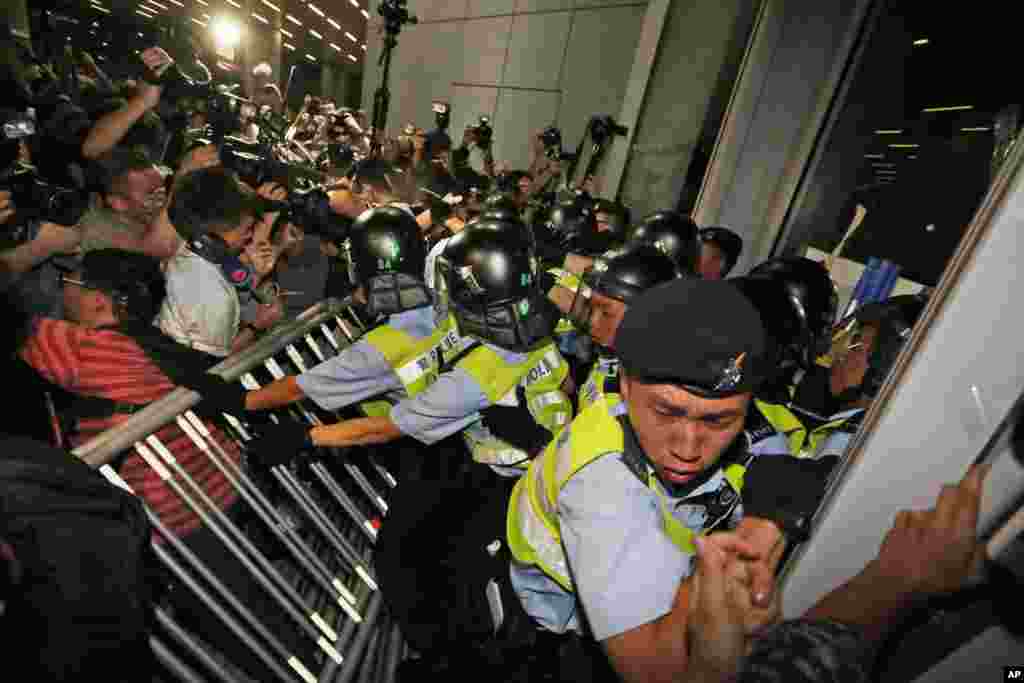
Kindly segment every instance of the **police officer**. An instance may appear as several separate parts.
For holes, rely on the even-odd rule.
[[[679,275],[674,262],[665,254],[650,244],[639,244],[623,250],[610,252],[603,258],[598,259],[593,267],[585,272],[574,299],[570,317],[580,330],[590,335],[597,347],[598,354],[578,394],[579,411],[584,410],[604,395],[609,401],[618,401],[618,361],[615,355],[615,337],[623,316],[631,302],[643,292],[659,284],[675,279]]]
[[[768,296],[768,291],[780,286],[788,303],[783,306],[772,306],[773,327],[778,329],[786,325],[785,320],[795,314],[795,337],[783,331],[777,333],[780,339],[784,337],[798,339],[800,343],[791,343],[789,356],[771,382],[762,389],[755,402],[758,413],[779,433],[785,435],[792,455],[805,454],[809,431],[822,421],[815,411],[808,412],[799,407],[795,399],[797,386],[816,379],[821,372],[816,363],[821,350],[828,347],[838,305],[838,294],[825,265],[803,257],[789,257],[769,260],[755,267],[747,277],[752,281],[747,291],[756,291],[758,283],[766,283],[762,297]],[[760,420],[756,415],[751,419]]]
[[[642,242],[652,244],[670,256],[676,263],[677,267],[681,272],[692,274],[697,273],[697,263],[700,251],[697,226],[690,217],[671,210],[659,210],[645,217],[628,232],[626,239],[627,244]]]
[[[778,430],[765,414],[789,414],[786,406],[792,401],[794,377],[809,368],[821,339],[810,329],[808,315],[815,303],[815,299],[794,292],[782,281],[766,277],[743,277],[727,280],[734,286],[754,305],[763,323],[768,341],[771,371],[756,394],[754,404],[748,413],[744,430],[751,452],[758,454],[790,454],[788,437]]]
[[[724,283],[681,278],[650,289],[630,304],[616,335],[622,402],[600,399],[581,413],[545,450],[513,490],[506,529],[513,558],[511,580],[526,612],[548,633],[582,632],[597,640],[624,681],[685,680],[687,600],[695,535],[738,526],[742,536],[751,541],[750,579],[759,598],[770,592],[772,567],[782,552],[781,528],[788,535],[803,527],[818,501],[824,476],[817,463],[802,463],[791,458],[752,459],[739,436],[752,394],[768,372],[765,337],[757,312],[736,288]],[[671,333],[657,333],[666,320],[673,321]],[[759,481],[762,472],[772,472],[768,482]],[[775,463],[783,463],[784,478]]]
[[[743,243],[742,238],[732,230],[724,227],[708,227],[700,230],[699,234],[700,242],[700,252],[698,264],[698,272],[703,279],[724,279],[736,264],[742,251]]]
[[[915,295],[895,296],[883,302],[866,304],[857,310],[838,326],[839,331],[831,352],[831,366],[829,372],[829,388],[832,402],[829,417],[809,433],[803,454],[813,458],[842,457],[850,440],[857,430],[867,408],[880,389],[923,309],[926,299]]]

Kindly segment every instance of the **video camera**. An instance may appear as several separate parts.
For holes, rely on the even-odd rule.
[[[574,159],[576,155],[564,151],[562,147],[562,138],[560,129],[554,126],[550,126],[541,133],[539,137],[543,145],[545,156],[553,160],[568,161]]]
[[[493,130],[491,126],[489,117],[481,115],[477,125],[468,127],[468,130],[472,132],[476,144],[482,149],[486,149],[490,148],[492,141]]]
[[[628,128],[624,126],[617,124],[613,118],[609,115],[592,117],[589,124],[590,134],[594,145],[603,145],[611,136],[624,136],[628,134]]]
[[[88,195],[73,189],[62,187],[45,181],[35,166],[16,160],[18,142],[35,134],[35,123],[27,116],[16,116],[3,123],[3,142],[6,166],[0,175],[0,190],[11,192],[11,199],[16,209],[15,216],[4,225],[0,245],[11,246],[25,243],[34,240],[40,222],[51,222],[66,226],[76,225],[88,207]]]
[[[432,110],[435,115],[435,120],[437,128],[443,131],[447,131],[450,123],[450,107],[446,102],[434,101],[432,104]]]

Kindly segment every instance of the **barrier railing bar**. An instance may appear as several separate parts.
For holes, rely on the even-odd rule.
[[[173,620],[163,609],[156,607],[153,612],[157,622],[169,635],[202,664],[207,671],[223,683],[235,683],[234,677],[226,670],[222,664],[214,659],[196,639]]]
[[[206,683],[204,679],[190,667],[179,658],[165,645],[161,639],[154,636],[149,636],[149,645],[154,654],[157,661],[180,681],[183,683]]]

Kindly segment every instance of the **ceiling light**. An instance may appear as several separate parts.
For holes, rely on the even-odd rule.
[[[892,162],[872,162],[871,166],[878,167],[894,167],[897,165]]]
[[[921,111],[925,113],[943,112],[950,111],[969,110],[973,109],[973,105],[962,105],[958,106],[936,107],[926,108]]]
[[[159,8],[165,11],[169,9],[167,6],[155,1],[156,0],[149,0],[149,4]]]
[[[284,41],[283,46],[291,51],[295,51],[295,47],[289,43],[285,42]]]
[[[353,42],[358,42],[358,40],[355,36],[348,32],[345,32],[346,37],[347,37]]]
[[[287,14],[285,15],[286,19],[290,21],[296,25],[300,26],[304,25],[301,22],[291,15]]]
[[[272,9],[276,12],[280,12],[280,8],[276,5],[272,3],[267,0],[261,0],[264,5]]]
[[[874,171],[878,174],[893,174],[897,173],[896,169],[877,169]]]
[[[281,33],[289,38],[294,38],[293,34],[288,31],[284,29],[280,29]]]
[[[907,158],[913,160],[913,159],[917,159],[919,157],[915,154],[913,155],[908,155]]]
[[[317,61],[315,57],[307,53],[305,55],[308,60],[315,62]]]
[[[883,135],[896,134],[902,134],[903,131],[900,129],[882,129],[877,131],[876,129],[875,134]]]
[[[241,5],[239,4],[233,0],[226,0],[228,3],[236,8],[241,9]]]
[[[327,23],[328,23],[337,30],[341,30],[341,28],[339,24],[331,18],[327,17]]]
[[[991,130],[991,127],[984,127],[978,126],[980,127],[965,127],[961,128],[961,132],[986,132]]]
[[[350,54],[347,55],[347,56],[351,61],[356,62],[358,61],[357,58]]]
[[[269,25],[269,21],[264,17],[260,15],[255,13],[251,13],[251,16],[261,22]]]
[[[918,39],[913,41],[913,45],[918,46],[926,45],[929,43],[929,39],[925,38],[921,38],[923,39]]]
[[[891,148],[918,148],[920,144],[904,143],[899,143],[897,144],[889,144],[888,146]]]
[[[207,25],[206,23],[199,20],[193,17],[190,17],[191,21],[203,27],[206,27]]]
[[[339,52],[341,51],[341,48],[336,44],[332,42],[330,45],[332,48]]]
[[[367,48],[366,44],[363,44],[359,47],[365,52]]]
[[[321,17],[325,16],[323,12],[315,5],[313,3],[309,3],[308,8],[316,14]]]
[[[203,13],[202,12],[201,16],[208,21],[211,19],[210,15]]]
[[[154,15],[159,14],[159,10],[153,8],[144,4],[139,4],[138,8],[147,12],[154,14]]]
[[[879,153],[875,153],[877,154],[865,154],[864,156],[865,158],[874,159],[884,159],[886,155]]]
[[[241,37],[241,27],[236,22],[224,17],[218,17],[213,23],[210,29],[218,46],[223,48],[237,45]]]
[[[364,18],[368,20],[370,18],[368,13],[365,9],[361,9],[360,11]]]
[[[360,6],[357,0],[349,0],[352,5],[356,7],[360,7]]]
[[[310,28],[309,32],[311,35],[318,39],[322,39],[323,36],[315,30]]]
[[[140,32],[137,34],[139,38],[144,38],[144,34]]]
[[[148,13],[141,10],[136,10],[136,12],[135,13],[150,19],[154,18],[154,16],[153,15]]]
[[[197,2],[203,6],[209,6],[209,3],[204,0],[196,0],[196,2]]]
[[[169,0],[169,1],[178,6],[184,8],[184,4],[182,3],[178,0]]]

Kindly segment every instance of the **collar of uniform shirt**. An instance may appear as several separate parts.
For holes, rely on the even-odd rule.
[[[314,427],[310,433],[314,445],[320,447],[344,447],[380,444],[389,442],[399,438],[404,435],[389,417],[371,417],[347,420],[330,425]]]

